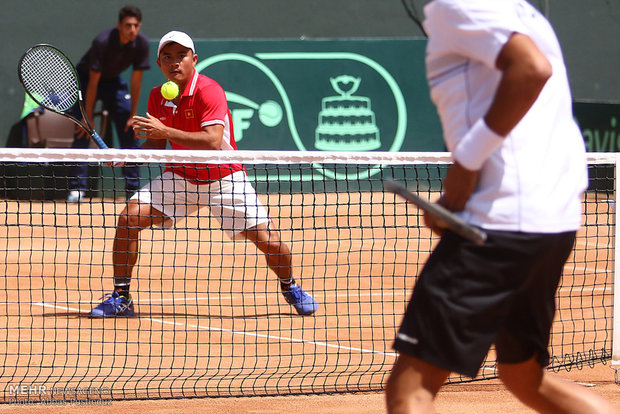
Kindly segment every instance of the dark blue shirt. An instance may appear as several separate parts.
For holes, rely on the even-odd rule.
[[[116,79],[121,73],[131,66],[133,66],[133,70],[146,70],[150,68],[149,57],[149,41],[147,37],[141,33],[138,34],[136,40],[125,45],[121,44],[118,28],[114,28],[102,32],[95,37],[89,49],[77,65],[77,69],[81,71],[88,71],[90,70],[101,73],[101,80],[104,81]]]

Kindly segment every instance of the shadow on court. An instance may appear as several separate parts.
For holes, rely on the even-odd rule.
[[[294,312],[287,313],[285,312],[276,312],[256,314],[233,315],[195,314],[175,312],[136,312],[135,316],[131,317],[119,317],[119,319],[137,319],[162,318],[166,317],[177,318],[181,317],[197,319],[222,319],[226,320],[245,319],[252,319],[290,317],[301,317]],[[100,319],[116,319],[114,318],[92,318],[89,316],[89,312],[50,312],[48,313],[44,313],[40,316],[46,317],[61,318],[81,318],[97,320]]]

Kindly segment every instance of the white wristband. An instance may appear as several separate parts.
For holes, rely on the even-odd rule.
[[[453,159],[469,170],[476,171],[480,169],[489,156],[504,142],[504,138],[493,131],[487,126],[483,118],[480,118],[460,141],[457,145],[453,152]]]

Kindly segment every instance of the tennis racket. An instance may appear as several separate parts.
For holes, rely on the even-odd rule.
[[[479,245],[481,245],[486,241],[487,235],[485,232],[468,224],[448,210],[438,204],[430,202],[421,198],[407,189],[403,184],[390,180],[386,180],[383,184],[384,189],[400,196],[432,216],[437,220],[440,227],[449,229]]]
[[[108,147],[98,133],[94,129],[85,115],[83,99],[76,70],[68,58],[58,49],[50,45],[44,44],[38,44],[28,49],[19,60],[18,69],[19,79],[27,94],[42,107],[66,117],[85,130],[100,148],[107,149]],[[78,102],[83,122],[68,112]]]

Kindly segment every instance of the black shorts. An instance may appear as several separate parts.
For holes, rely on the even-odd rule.
[[[497,361],[501,363],[521,363],[535,355],[542,366],[549,365],[548,343],[555,310],[555,295],[564,265],[573,247],[576,232],[553,234],[537,234],[489,231],[487,240],[483,246],[476,245],[447,230],[442,237],[421,272],[394,344],[394,349],[444,369],[475,378],[492,344],[496,345]]]

